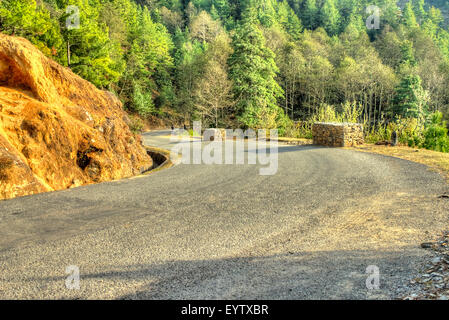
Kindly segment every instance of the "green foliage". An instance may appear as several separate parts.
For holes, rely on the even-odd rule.
[[[352,103],[346,102],[337,110],[334,106],[325,104],[321,105],[316,114],[311,118],[311,122],[326,122],[349,123],[357,123],[360,121],[360,117],[362,113],[362,107],[356,103]]]
[[[154,104],[151,95],[151,93],[147,91],[146,92],[142,92],[142,90],[139,84],[135,83],[133,88],[133,92],[132,101],[133,111],[136,111],[140,116],[145,117],[153,113],[155,110]]]
[[[237,113],[242,124],[247,127],[254,128],[264,128],[269,129],[277,127],[276,122],[282,119],[282,111],[277,104],[277,99],[282,97],[283,93],[282,89],[275,79],[278,69],[275,63],[273,52],[265,46],[265,40],[262,32],[255,22],[255,13],[250,7],[245,14],[245,18],[237,30],[233,40],[233,45],[234,51],[229,60],[231,78],[234,82],[234,94],[237,101]]]
[[[399,143],[403,145],[407,145],[411,147],[421,147],[423,142],[423,136],[424,128],[423,124],[419,123],[417,119],[413,118],[406,118],[398,117],[395,121],[387,122],[383,121],[379,123],[374,127],[371,128],[366,134],[365,140],[370,143],[374,143],[382,141],[391,141],[393,132],[396,132],[398,135],[398,139]]]
[[[279,2],[277,10],[277,23],[281,25],[285,30],[294,40],[298,40],[303,29],[302,23],[298,16],[294,12],[290,7],[287,1],[283,0],[282,2]]]
[[[129,26],[129,35],[127,40],[129,47],[125,56],[127,61],[126,68],[126,76],[120,81],[119,85],[122,89],[121,94],[127,97],[133,97],[129,100],[125,100],[125,105],[128,109],[136,111],[144,117],[155,112],[155,108],[153,96],[159,97],[159,101],[170,100],[170,88],[169,77],[166,72],[172,67],[173,62],[170,53],[173,44],[165,28],[160,24],[153,22],[149,11],[145,8],[139,9],[130,18],[132,23]]]
[[[405,117],[410,117],[415,118],[423,122],[425,121],[428,114],[428,103],[429,99],[428,92],[423,89],[421,85],[421,80],[419,76],[410,75],[403,78],[400,84],[397,88],[393,101],[394,114],[399,115]]]
[[[56,9],[60,10],[60,16],[59,20],[61,28],[61,33],[64,39],[66,45],[70,50],[67,54],[65,61],[68,66],[70,61],[70,66],[74,72],[93,83],[99,87],[104,88],[113,83],[119,80],[121,70],[117,70],[111,57],[115,48],[109,38],[108,29],[106,25],[100,21],[99,16],[101,6],[98,0],[85,1],[81,0],[58,0]],[[68,5],[73,5],[79,7],[80,21],[79,28],[70,29],[66,27],[66,21],[70,14],[65,12]]]
[[[319,20],[318,22],[319,17],[318,16],[319,12],[316,4],[316,0],[305,0],[305,2],[303,12],[301,18],[304,24],[305,28],[310,29],[315,29],[318,25]]]
[[[372,143],[383,141],[391,141],[392,133],[397,131],[399,143],[411,147],[417,147],[442,152],[449,152],[449,140],[446,122],[442,120],[442,112],[437,112],[431,115],[431,122],[425,126],[415,118],[397,118],[396,121],[388,123],[379,123],[376,127],[371,129],[366,135],[366,141]]]
[[[142,119],[137,116],[133,115],[130,115],[130,121],[129,126],[131,131],[135,134],[141,134],[144,128],[144,123]]]
[[[340,14],[335,5],[334,0],[325,0],[324,4],[320,12],[320,21],[321,26],[325,29],[328,34],[332,36],[337,34],[340,28],[340,21],[341,19]]]
[[[50,15],[43,5],[37,5],[35,0],[2,0],[0,3],[0,31],[7,34],[11,34],[28,38],[34,44],[47,55],[56,56],[63,44],[63,40],[59,30],[58,22],[51,19]]]
[[[296,125],[294,130],[290,127],[288,133],[290,137],[312,139],[312,127],[314,123],[321,122],[348,123],[359,123],[363,108],[355,102],[351,103],[347,102],[337,108],[334,106],[326,104],[322,104],[318,109],[316,113],[306,121],[303,121]]]
[[[444,150],[444,124],[431,124],[428,114],[441,111],[444,119],[449,119],[449,35],[444,19],[449,9],[442,1],[413,0],[400,2],[401,10],[395,0],[99,0],[0,0],[0,32],[27,38],[45,54],[101,88],[115,92],[129,111],[142,117],[163,116],[185,123],[200,119],[206,124],[226,127],[279,128],[281,135],[310,136],[312,121],[359,121],[364,123],[368,141],[390,140],[391,132],[397,131],[402,144]],[[380,30],[367,30],[365,21],[368,17],[366,9],[371,4],[381,8]],[[67,5],[80,7],[81,29],[66,29]]]
[[[415,14],[413,10],[412,4],[409,0],[406,5],[405,8],[403,15],[403,21],[404,23],[407,27],[412,29],[417,27],[418,25],[417,20]]]
[[[36,0],[1,0],[0,5],[0,31],[26,37],[39,47],[44,53],[61,63],[69,66],[76,73],[101,88],[108,88],[119,94],[127,109],[147,115],[155,111],[155,100],[159,106],[170,103],[173,98],[170,70],[173,64],[171,53],[172,45],[171,38],[163,25],[153,22],[150,11],[130,0],[44,0],[45,4],[36,5]],[[66,13],[66,7],[72,5],[79,7],[80,21],[79,28],[68,29],[65,22],[72,13]]]
[[[422,23],[425,19],[427,14],[424,8],[425,4],[425,1],[423,0],[413,0],[409,2],[411,3],[411,4],[417,20],[419,24],[423,24]]]
[[[424,141],[422,145],[424,148],[441,152],[445,152],[445,153],[449,152],[449,142],[448,131],[446,122],[442,120],[443,116],[441,112],[437,112],[432,115],[431,123],[424,132]]]

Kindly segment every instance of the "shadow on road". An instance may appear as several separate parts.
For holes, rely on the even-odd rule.
[[[408,250],[405,256],[399,247],[399,251],[340,251],[292,252],[261,257],[255,256],[222,259],[169,261],[158,264],[143,264],[118,267],[110,266],[109,270],[98,273],[83,274],[81,269],[81,281],[84,287],[94,288],[99,285],[102,289],[113,290],[129,283],[148,283],[139,286],[136,292],[119,296],[118,299],[275,299],[381,299],[398,297],[397,288],[407,283],[414,269],[409,261],[415,261],[423,254],[418,250]],[[369,290],[366,286],[366,280],[371,275],[366,273],[366,268],[371,265],[378,266],[380,271],[380,290]],[[44,283],[53,281],[63,283],[66,276],[28,280]],[[410,256],[410,252],[417,253]]]

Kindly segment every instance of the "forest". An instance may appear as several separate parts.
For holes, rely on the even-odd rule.
[[[0,0],[0,32],[27,38],[45,54],[97,86],[115,93],[133,118],[135,131],[142,127],[141,119],[162,119],[169,125],[191,124],[193,120],[201,120],[205,126],[235,128],[278,128],[281,136],[310,138],[312,122],[320,121],[363,122],[368,142],[389,140],[393,131],[398,132],[401,143],[449,153],[449,141],[446,122],[449,118],[449,35],[445,18],[446,1],[344,0],[40,0]],[[66,9],[70,4],[79,8],[80,28],[67,28],[67,21],[73,13]],[[372,6],[378,6],[379,22],[375,27],[376,11]]]

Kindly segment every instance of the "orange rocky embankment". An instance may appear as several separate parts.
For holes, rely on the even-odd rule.
[[[0,199],[10,198],[83,185],[128,177],[138,174],[152,166],[152,161],[141,144],[140,137],[133,134],[127,124],[129,120],[118,99],[111,93],[99,90],[93,85],[46,57],[27,40],[0,34]]]

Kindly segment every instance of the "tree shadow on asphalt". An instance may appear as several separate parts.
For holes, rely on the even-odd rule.
[[[279,154],[284,153],[299,152],[306,151],[323,149],[325,150],[330,148],[312,145],[301,145],[295,146],[279,145],[277,151]],[[247,149],[249,150],[245,150],[245,153],[256,153],[258,149]],[[271,147],[267,146],[267,154],[270,154],[270,148]]]
[[[81,270],[81,282],[90,281],[85,286],[93,289],[101,283],[101,289],[112,290],[114,286],[120,287],[120,283],[147,282],[134,293],[120,296],[119,300],[162,299],[198,300],[207,299],[366,299],[393,299],[405,296],[407,292],[397,294],[397,288],[407,284],[417,270],[416,262],[423,258],[424,250],[412,248],[399,248],[398,251],[358,250],[340,251],[293,252],[268,256],[251,256],[221,259],[168,261],[160,264],[142,264],[119,267],[110,266],[108,271],[86,274]],[[380,290],[368,290],[366,283],[367,279],[370,275],[366,271],[371,264],[380,268]],[[68,275],[60,277],[53,277],[28,280],[42,282],[53,281],[63,283]]]

